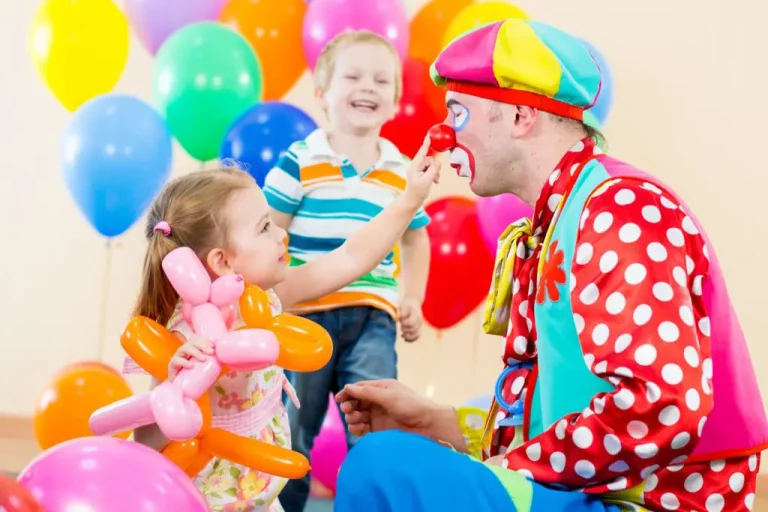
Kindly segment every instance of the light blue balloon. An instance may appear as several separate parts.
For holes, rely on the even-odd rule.
[[[601,71],[601,89],[596,103],[589,111],[597,120],[602,125],[605,123],[611,111],[614,100],[614,78],[610,67],[604,55],[588,41],[582,40],[582,42],[587,48]]]
[[[74,114],[65,130],[61,145],[61,160],[65,184],[79,208],[97,232],[107,237],[117,236],[125,232],[142,216],[170,175],[172,159],[172,139],[164,121],[152,107],[140,99],[128,95],[110,94],[94,98],[80,107]]]

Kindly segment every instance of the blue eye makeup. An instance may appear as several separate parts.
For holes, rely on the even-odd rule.
[[[470,118],[470,113],[468,109],[464,106],[460,104],[453,104],[450,108],[452,116],[452,126],[456,132],[460,131],[465,127],[468,122]]]

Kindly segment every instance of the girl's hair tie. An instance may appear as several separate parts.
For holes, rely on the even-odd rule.
[[[170,236],[171,232],[171,228],[169,224],[165,221],[162,221],[157,223],[153,229],[153,233],[158,231],[162,232],[165,237],[166,237]]]

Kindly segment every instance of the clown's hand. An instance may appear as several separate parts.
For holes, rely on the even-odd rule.
[[[418,208],[422,205],[427,198],[433,184],[439,182],[439,174],[441,165],[438,160],[427,155],[429,147],[429,138],[426,137],[421,147],[411,162],[406,172],[406,178],[407,182],[404,194],[409,204]]]

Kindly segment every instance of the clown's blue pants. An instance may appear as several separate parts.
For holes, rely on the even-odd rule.
[[[339,473],[334,512],[433,512],[442,511],[510,512],[619,512],[618,506],[601,503],[599,498],[581,493],[553,490],[530,481],[518,473],[498,467],[493,468],[421,436],[397,431],[387,431],[364,436],[350,452]]]

